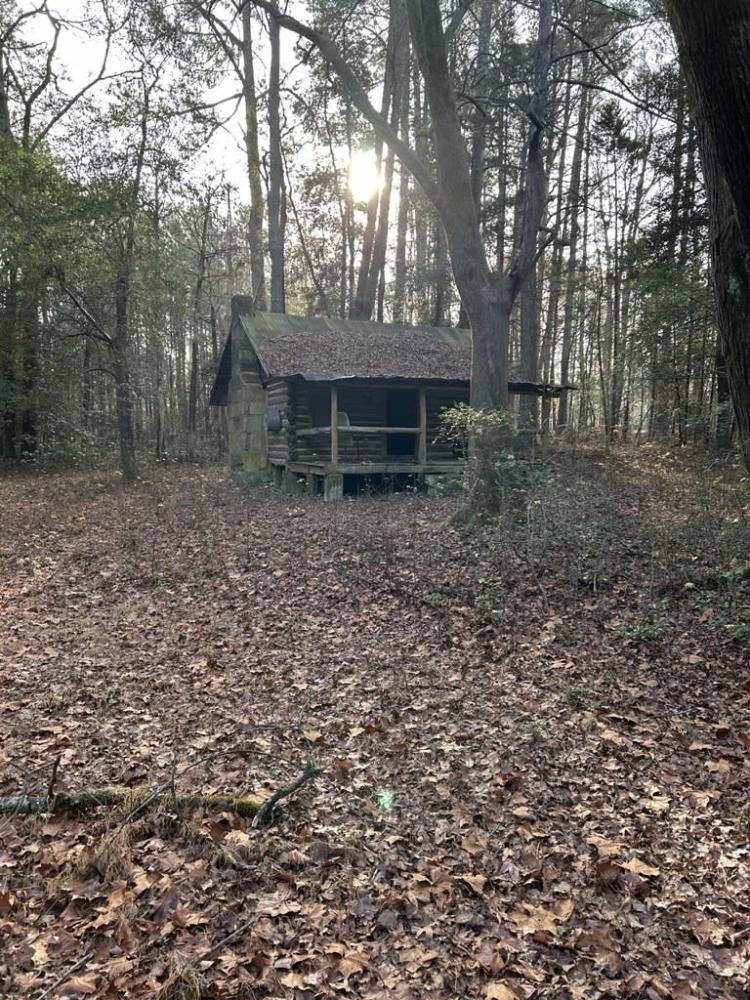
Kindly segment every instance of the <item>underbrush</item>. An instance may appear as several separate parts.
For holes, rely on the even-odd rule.
[[[390,515],[365,522],[353,532],[332,513],[330,541],[337,550],[344,577],[357,581],[366,576],[440,614],[454,608],[468,609],[477,625],[489,627],[508,625],[508,595],[513,588],[532,586],[532,600],[544,613],[588,599],[595,603],[603,594],[616,595],[621,608],[606,624],[613,637],[630,646],[647,646],[670,638],[673,614],[688,609],[694,629],[713,631],[722,640],[750,642],[750,499],[745,481],[733,483],[667,456],[655,464],[652,456],[621,456],[616,460],[581,455],[574,462],[564,453],[545,466],[530,467],[521,489],[515,476],[514,499],[490,515],[455,516],[463,509],[461,498],[441,501],[442,528],[428,532],[418,518],[394,521]]]

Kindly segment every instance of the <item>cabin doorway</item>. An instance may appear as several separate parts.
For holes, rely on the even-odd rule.
[[[408,427],[417,428],[419,424],[419,398],[417,389],[390,389],[386,389],[386,427]],[[414,433],[387,433],[386,438],[386,448],[387,456],[399,459],[416,459],[418,440],[418,435]]]

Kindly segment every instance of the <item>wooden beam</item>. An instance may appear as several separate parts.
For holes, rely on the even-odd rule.
[[[330,466],[326,466],[326,471],[357,475],[380,474],[426,474],[457,473],[465,469],[465,461],[457,460],[453,462],[436,462],[423,465],[412,462],[356,463],[344,463],[337,465],[335,469]]]
[[[419,386],[419,408],[420,424],[418,448],[418,460],[421,465],[425,465],[427,461],[427,415],[426,388],[423,386]]]
[[[336,384],[332,383],[330,390],[331,414],[330,426],[331,454],[331,465],[336,466],[338,462],[338,389]]]
[[[366,434],[395,433],[412,434],[417,435],[421,433],[421,427],[368,426],[364,425],[352,425],[341,429],[343,429],[348,432]],[[321,427],[305,428],[297,431],[297,436],[314,436],[320,434],[330,434],[331,429],[330,426]]]

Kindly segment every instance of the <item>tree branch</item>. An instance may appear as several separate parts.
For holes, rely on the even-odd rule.
[[[85,94],[97,84],[105,79],[105,71],[108,63],[114,29],[111,22],[108,27],[104,55],[98,73],[77,92],[70,97],[58,112],[54,114],[50,120],[43,128],[37,136],[31,146],[32,150],[36,149],[39,143],[43,141],[54,127],[74,106]],[[112,79],[114,76],[106,78]]]
[[[272,0],[244,0],[264,10],[278,21],[279,25],[310,41],[332,66],[349,93],[353,103],[371,125],[375,131],[397,156],[419,184],[428,199],[437,206],[439,202],[439,189],[428,167],[407,144],[401,140],[384,115],[378,112],[372,104],[364,87],[342,55],[337,45],[323,32],[304,24],[288,14],[282,14]]]
[[[470,11],[472,0],[459,0],[459,4],[447,23],[444,29],[446,42],[450,41],[456,33],[462,22],[465,16]]]

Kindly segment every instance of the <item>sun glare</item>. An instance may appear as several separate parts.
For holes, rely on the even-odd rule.
[[[354,202],[368,202],[373,195],[380,191],[383,183],[382,177],[377,167],[377,163],[374,151],[361,150],[352,154],[349,167],[349,184]]]

